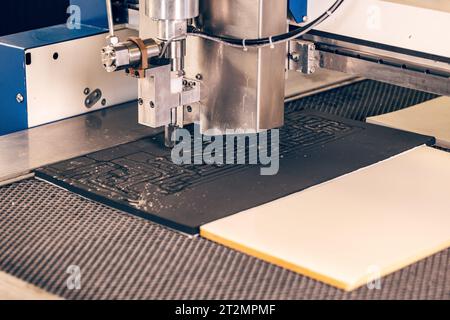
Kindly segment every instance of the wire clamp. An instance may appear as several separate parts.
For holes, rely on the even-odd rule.
[[[269,37],[270,48],[273,49],[275,48],[275,46],[273,42],[272,36]]]
[[[243,39],[243,44],[242,42],[243,47],[243,51],[246,52],[248,51],[248,49],[246,45],[246,39]]]

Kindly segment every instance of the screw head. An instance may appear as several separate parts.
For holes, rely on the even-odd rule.
[[[144,103],[143,99],[141,98],[140,97],[138,101],[139,105],[143,105]]]
[[[192,112],[192,107],[191,106],[187,106],[187,112],[190,113]]]
[[[105,106],[107,102],[107,100],[106,99],[102,99],[101,103],[103,107],[104,106]]]
[[[150,101],[150,106],[152,109],[155,108],[155,105],[153,101]]]
[[[19,92],[16,96],[16,101],[19,103],[23,103],[24,99],[23,95],[20,93]]]
[[[202,74],[197,74],[196,77],[196,79],[200,81],[200,80],[204,79],[203,78]]]
[[[84,90],[84,94],[87,95],[90,93],[90,89],[89,88],[85,88]]]
[[[115,45],[119,43],[119,38],[116,36],[109,36],[108,35],[107,40],[111,45]]]
[[[293,52],[291,55],[291,59],[295,62],[299,62],[300,60],[300,54],[296,52]]]

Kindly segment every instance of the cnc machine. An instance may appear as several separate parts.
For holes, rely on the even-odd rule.
[[[366,122],[367,118],[410,109],[432,100],[431,107],[441,114],[449,114],[448,100],[438,100],[450,95],[450,0],[70,0],[67,23],[0,37],[0,247],[0,269],[67,298],[213,298],[346,297],[335,290],[259,261],[260,259],[348,291],[365,284],[366,261],[358,262],[361,257],[374,264],[377,279],[438,251],[446,251],[383,282],[383,291],[363,288],[348,298],[448,297],[448,274],[448,225],[449,153],[437,140],[449,141],[449,123],[423,109],[411,116],[421,126],[423,116],[431,130],[424,132]],[[179,145],[177,135],[184,131],[198,133],[184,163],[174,161],[173,153]],[[204,162],[203,150],[222,140],[210,155],[231,150],[230,161]],[[264,151],[269,155],[269,138],[258,144],[260,137],[276,132],[270,139],[271,162],[249,163]],[[83,275],[81,290],[64,287],[72,273]],[[333,277],[338,273],[348,264],[350,277]],[[377,267],[385,254],[389,263]],[[270,163],[276,170],[262,174]],[[200,162],[188,161],[200,154]]]
[[[10,133],[101,109],[135,99],[139,101],[139,123],[155,128],[166,127],[166,142],[171,146],[170,137],[175,128],[194,122],[200,124],[201,132],[213,135],[237,129],[249,132],[258,132],[283,126],[285,84],[290,70],[309,76],[322,69],[332,70],[443,95],[449,95],[449,49],[445,33],[450,27],[450,7],[446,0],[347,0],[343,1],[321,0],[314,1],[300,0],[110,0],[72,0],[67,24],[7,36],[0,39],[0,71],[14,76],[2,81],[0,134]],[[303,85],[300,79],[296,84],[300,91]]]
[[[449,49],[445,41],[433,41],[435,36],[450,23],[448,5],[441,1],[417,1],[404,9],[402,1],[313,1],[223,0],[148,0],[140,2],[139,37],[119,40],[114,31],[110,4],[107,0],[109,16],[109,45],[102,50],[102,61],[107,72],[122,70],[139,81],[139,122],[150,127],[165,127],[168,146],[173,129],[192,122],[199,122],[202,134],[226,134],[227,130],[240,130],[256,132],[283,126],[285,82],[287,69],[310,74],[321,68],[344,72],[443,95],[450,95],[449,78]],[[435,22],[418,28],[419,19],[425,20],[425,15]],[[426,7],[440,5],[440,11],[433,11]],[[400,25],[396,26],[400,15],[404,16]]]

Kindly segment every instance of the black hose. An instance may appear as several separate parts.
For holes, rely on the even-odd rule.
[[[284,34],[273,36],[271,39],[270,37],[254,39],[241,39],[222,36],[212,35],[201,31],[191,26],[189,28],[188,32],[193,35],[198,34],[207,36],[215,38],[221,41],[229,43],[235,45],[242,45],[245,40],[245,45],[249,47],[270,44],[270,43],[283,41],[302,34],[306,30],[308,30],[324,21],[331,15],[343,4],[344,0],[337,0],[329,9],[316,19],[312,22],[305,26],[296,29]]]

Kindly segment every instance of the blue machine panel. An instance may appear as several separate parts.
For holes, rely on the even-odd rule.
[[[69,30],[65,24],[0,37],[0,136],[6,134],[21,130],[28,129],[26,78],[27,50],[30,49],[91,36],[104,33],[105,29],[98,27],[83,25],[78,29]],[[19,104],[16,100],[16,95],[21,94],[24,100]],[[28,56],[29,63],[33,61],[33,56]]]
[[[0,68],[1,72],[0,79],[0,135],[6,134],[25,129],[28,127],[27,110],[26,82],[25,75],[25,61],[24,52],[22,49],[4,45],[0,47]],[[21,94],[24,100],[21,104],[16,101],[16,95]]]
[[[306,17],[308,13],[308,0],[289,0],[289,9],[294,19],[297,23],[300,23],[304,21],[304,17]]]
[[[81,9],[80,14],[81,12],[81,24],[82,24],[104,28],[108,28],[108,23],[106,11],[106,0],[71,0],[70,3],[77,6]]]
[[[11,35],[0,37],[0,136],[6,134],[21,130],[28,128],[26,80],[26,71],[27,63],[33,63],[33,57],[26,52],[30,49],[40,47],[91,36],[107,32],[107,25],[106,2],[103,0],[71,0],[70,3],[79,7],[79,10],[68,10],[69,14],[79,15],[71,17],[78,19],[79,25],[75,28],[68,28],[67,24],[63,24],[45,28],[28,31]],[[17,102],[16,98],[19,93],[23,97],[23,101]]]

